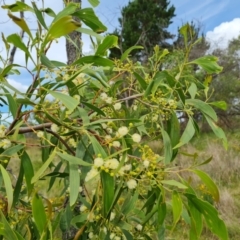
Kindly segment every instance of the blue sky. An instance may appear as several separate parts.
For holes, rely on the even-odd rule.
[[[173,24],[168,28],[172,33],[177,34],[178,27],[187,22],[193,20],[200,23],[203,28],[202,28],[213,47],[217,46],[222,48],[226,47],[229,40],[240,35],[240,0],[205,0],[201,1],[185,0],[171,0],[170,3],[174,5],[176,9],[176,17],[173,18]],[[128,4],[129,0],[100,0],[100,5],[95,9],[96,13],[104,24],[108,27],[110,31],[119,26],[118,21],[122,7]],[[66,62],[65,39],[61,38],[57,44],[53,44],[52,47],[48,53],[48,57],[52,60],[56,60]],[[0,8],[0,32],[3,32],[7,36],[13,33],[19,32],[19,28],[10,21],[6,11]],[[20,90],[25,91],[31,81],[29,74],[25,71],[24,70],[20,76],[11,76],[9,80],[11,84],[12,84]],[[56,12],[60,11],[63,6],[62,0],[45,0],[45,7],[50,7]],[[89,36],[83,36],[83,51],[86,53],[91,51]],[[24,65],[24,56],[19,50],[15,57],[15,63],[22,64]],[[36,23],[36,22],[32,14],[27,16],[27,22],[32,29]],[[0,38],[0,52],[4,57],[3,45]],[[83,7],[89,7],[89,4],[87,0],[82,0]],[[6,4],[14,3],[14,0],[5,0]],[[42,1],[38,0],[36,2],[39,6]],[[26,3],[30,4],[31,0],[26,0]],[[1,5],[4,1],[0,1]]]

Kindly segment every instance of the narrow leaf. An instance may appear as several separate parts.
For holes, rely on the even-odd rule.
[[[84,56],[86,57],[82,57],[73,63],[72,65],[81,64],[93,64],[95,66],[112,67],[114,64],[114,62],[112,60],[99,56]]]
[[[133,46],[131,47],[125,51],[122,55],[120,60],[123,62],[124,61],[128,58],[130,53],[134,50],[139,49],[143,49],[143,47],[141,46]]]
[[[210,106],[206,103],[198,99],[187,99],[186,101],[186,105],[187,104],[191,105],[198,109],[203,113],[206,115],[207,115],[213,119],[215,121],[217,121],[217,117],[216,113],[211,106]]]
[[[223,67],[221,67],[217,64],[218,58],[214,56],[203,56],[205,57],[201,57],[191,62],[188,63],[191,64],[193,63],[198,65],[204,69],[208,74],[219,73],[222,71]]]
[[[77,17],[81,20],[89,27],[95,32],[100,33],[105,32],[107,29],[98,18],[95,14],[92,8],[85,8],[78,11],[76,12],[72,15]]]
[[[80,174],[78,170],[78,165],[74,164],[69,164],[69,178],[70,198],[70,206],[73,206],[75,203],[78,197],[79,192],[80,180]]]
[[[47,217],[45,211],[45,210],[41,197],[36,193],[35,193],[32,200],[32,212],[34,220],[36,224],[37,228],[40,233],[40,235],[42,234],[47,226]]]
[[[106,217],[108,216],[111,209],[112,204],[114,199],[114,193],[115,183],[114,179],[110,174],[103,171],[101,173],[101,179],[103,190],[103,216]]]
[[[109,50],[110,48],[117,47],[118,45],[118,40],[117,36],[113,35],[109,35],[105,37],[102,42],[98,47],[96,51],[95,55],[104,56],[106,55],[108,49]]]
[[[99,5],[100,1],[98,0],[88,0],[88,1],[93,7],[97,7]]]
[[[161,183],[164,184],[177,187],[180,189],[186,189],[189,188],[185,185],[181,183],[174,180],[162,180]]]
[[[33,38],[31,32],[27,24],[24,19],[25,18],[19,18],[13,15],[9,12],[8,15],[16,25],[18,25],[22,30],[23,31],[27,33],[32,40]]]
[[[180,195],[175,191],[173,191],[172,198],[172,202],[173,218],[173,228],[175,227],[181,216],[183,207],[182,201]]]
[[[210,230],[220,238],[218,239],[225,240],[229,240],[228,235],[226,227],[222,219],[219,218],[217,210],[209,203],[198,198],[194,195],[190,194],[185,194],[188,199],[199,212],[201,212],[204,217],[207,224]]]
[[[192,170],[194,173],[198,175],[200,179],[201,179],[208,189],[211,194],[217,203],[218,201],[219,203],[219,191],[216,185],[213,181],[205,172],[198,170],[194,169],[196,170]]]
[[[169,164],[172,158],[172,154],[173,154],[171,142],[170,138],[167,132],[163,129],[162,128],[162,133],[164,148],[164,158],[165,164]]]
[[[146,90],[148,85],[147,84],[146,82],[138,73],[134,72],[134,75],[138,81],[140,85],[143,90]]]
[[[0,168],[4,183],[5,187],[6,195],[7,195],[8,207],[8,214],[10,211],[12,206],[13,200],[13,192],[12,183],[9,175],[5,169],[1,164],[0,167]]]
[[[24,174],[26,182],[28,192],[28,196],[30,196],[32,192],[33,188],[34,185],[31,182],[34,175],[34,172],[31,160],[29,157],[29,156],[26,151],[25,151],[18,155],[21,160],[21,164],[24,170]]]
[[[66,160],[71,164],[75,164],[83,166],[91,166],[93,165],[89,163],[84,161],[81,159],[77,157],[70,155],[66,153],[63,153],[57,152],[57,156],[58,154],[62,159]]]
[[[54,151],[52,151],[51,155],[49,157],[44,163],[38,170],[33,177],[31,181],[32,184],[36,182],[40,179],[43,174],[47,169],[50,164],[53,160],[56,154],[56,149],[55,147]]]
[[[55,98],[61,101],[67,109],[71,112],[76,108],[79,103],[80,102],[76,99],[70,96],[63,93],[58,92],[49,90],[47,91]]]
[[[174,148],[175,149],[180,147],[187,143],[191,140],[195,133],[195,129],[194,126],[193,121],[190,117],[187,125],[180,139],[179,145],[178,143]]]

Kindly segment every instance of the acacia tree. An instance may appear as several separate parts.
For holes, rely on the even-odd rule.
[[[191,88],[191,79],[182,74],[189,65],[198,64],[209,74],[219,73],[222,69],[217,63],[217,59],[211,56],[199,58],[189,62],[187,57],[177,65],[161,71],[159,66],[164,63],[168,50],[161,50],[156,46],[145,67],[131,61],[128,56],[133,48],[126,50],[119,60],[113,61],[105,57],[108,50],[116,45],[118,41],[115,36],[99,37],[96,32],[105,31],[106,27],[101,23],[91,8],[79,10],[75,3],[68,3],[64,10],[56,14],[52,9],[39,10],[33,2],[31,6],[18,1],[14,4],[2,6],[10,11],[31,11],[38,21],[38,34],[33,35],[24,19],[19,19],[15,16],[9,15],[14,22],[25,31],[28,37],[28,48],[17,33],[2,37],[6,52],[6,59],[2,58],[2,68],[0,74],[2,95],[6,100],[13,119],[10,125],[0,125],[0,187],[1,192],[0,227],[0,237],[7,240],[40,239],[57,239],[59,231],[65,232],[73,226],[78,229],[73,239],[162,239],[170,235],[178,228],[183,226],[179,222],[182,216],[187,226],[189,239],[199,239],[202,233],[203,227],[207,227],[222,240],[229,239],[226,228],[213,205],[203,200],[196,187],[189,179],[189,174],[196,174],[209,190],[213,201],[219,202],[219,190],[209,176],[197,168],[211,160],[194,159],[185,170],[174,167],[174,161],[178,156],[178,149],[189,142],[199,129],[192,116],[194,109],[200,110],[217,136],[227,145],[225,134],[215,123],[217,119],[216,114],[208,102],[196,98],[203,91],[208,91],[201,85]],[[77,17],[90,28],[87,32],[101,40],[94,55],[80,58],[69,65],[49,59],[48,51],[53,41],[77,29],[81,31],[79,23],[72,18]],[[6,75],[17,73],[16,68],[26,68],[33,80],[25,94],[7,82]],[[26,55],[25,65],[15,64],[8,65],[9,45],[14,45]],[[41,165],[34,170],[35,159],[31,157],[27,147],[38,144],[41,151]],[[177,116],[177,111],[186,112],[189,118],[187,125],[182,134]],[[163,142],[163,151],[157,154],[150,148],[149,143],[153,138]],[[16,173],[12,173],[8,171],[17,155],[21,163]],[[39,140],[35,143],[29,143],[23,133],[29,132],[35,133]],[[130,108],[125,105],[124,91],[132,92],[126,99],[135,99],[134,103]],[[45,22],[42,11],[49,13],[53,20],[49,26]],[[50,199],[49,195],[53,188],[57,189],[55,198]],[[36,123],[29,126],[28,119],[33,114]],[[80,201],[82,203],[77,215],[72,213]],[[121,88],[125,81],[129,81],[128,88]],[[29,49],[34,49],[37,53],[35,58]],[[39,184],[46,179],[44,187],[39,188]],[[30,61],[35,67],[30,69]],[[182,33],[186,36],[184,27]],[[70,201],[65,201],[67,195]]]
[[[137,59],[146,58],[150,56],[153,52],[153,46],[158,45],[164,48],[169,47],[169,44],[165,41],[173,37],[167,29],[170,24],[172,23],[171,20],[175,15],[175,9],[174,5],[170,6],[170,2],[166,0],[158,0],[154,1],[140,0],[135,0],[130,2],[127,6],[123,7],[121,13],[122,16],[119,19],[120,28],[115,30],[113,34],[119,36],[119,49],[115,48],[111,50],[111,57],[119,57],[125,51],[129,48],[133,46],[139,45],[144,47],[144,50],[135,49],[132,53]]]

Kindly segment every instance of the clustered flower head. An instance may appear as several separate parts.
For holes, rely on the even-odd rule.
[[[5,136],[6,127],[4,125],[0,125],[0,138],[6,137]]]
[[[97,169],[93,168],[91,168],[91,169],[87,174],[85,178],[85,181],[88,182],[89,181],[98,175],[99,175],[99,173]]]
[[[116,169],[117,169],[119,165],[119,161],[117,159],[113,158],[112,159],[106,160],[104,163],[104,167],[108,169],[113,169],[111,170]]]
[[[126,183],[128,188],[131,189],[135,189],[137,187],[137,183],[135,179],[130,179],[130,180],[126,182],[128,183]]]
[[[116,134],[117,139],[118,138],[121,138],[126,135],[127,135],[129,131],[127,127],[125,126],[120,127],[117,131]]]
[[[108,96],[105,92],[104,92],[100,94],[100,99],[106,103],[108,104],[112,104],[113,100],[113,98]]]
[[[138,133],[134,133],[132,136],[133,143],[134,142],[139,143],[141,141],[141,137]]]
[[[10,147],[11,147],[11,141],[8,139],[3,139],[2,141],[1,139],[0,146],[1,148],[6,149]]]
[[[94,161],[94,166],[98,168],[99,167],[101,167],[104,163],[103,159],[99,157],[97,158],[95,158]]]
[[[59,127],[55,124],[53,123],[51,126],[51,130],[54,132],[58,132],[59,131]]]
[[[37,134],[38,139],[39,138],[43,138],[44,134],[44,132],[42,131],[38,131]]]
[[[117,102],[119,103],[115,103],[113,106],[115,110],[120,110],[121,108],[121,103]]]

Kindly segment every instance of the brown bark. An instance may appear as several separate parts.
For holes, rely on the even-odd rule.
[[[70,32],[69,36],[71,40],[71,41],[67,40],[66,39],[66,44],[67,60],[67,64],[71,64],[72,63],[76,60],[81,57],[82,53],[82,48],[81,33],[76,31],[75,31],[71,33]],[[71,0],[71,2],[75,3],[79,3],[80,5],[79,10],[81,7],[81,0]],[[74,17],[74,20],[78,22],[80,22],[80,20],[78,18]],[[74,44],[71,42],[72,41],[74,42]]]

